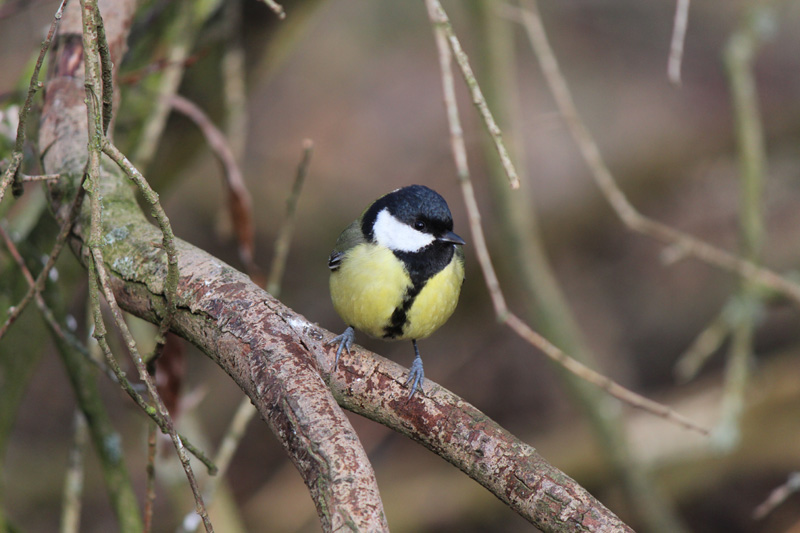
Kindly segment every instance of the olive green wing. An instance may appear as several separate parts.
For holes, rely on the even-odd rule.
[[[328,266],[331,271],[336,271],[339,267],[347,251],[358,245],[366,242],[361,229],[361,222],[360,218],[349,225],[340,235],[332,252],[329,257]]]

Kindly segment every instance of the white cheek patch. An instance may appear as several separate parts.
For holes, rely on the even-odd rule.
[[[435,239],[432,235],[421,232],[400,221],[389,213],[388,209],[383,209],[377,216],[373,229],[375,239],[377,243],[394,251],[413,252],[417,251],[432,243]]]

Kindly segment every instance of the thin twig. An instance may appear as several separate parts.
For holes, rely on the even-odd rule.
[[[766,500],[756,507],[753,513],[753,520],[762,520],[776,508],[782,504],[792,495],[800,491],[800,472],[791,472],[786,482],[772,491]]]
[[[240,164],[244,155],[247,139],[249,116],[248,109],[246,79],[246,57],[243,39],[243,23],[242,18],[243,0],[228,0],[223,7],[223,20],[225,36],[224,54],[221,61],[220,67],[222,71],[222,95],[224,106],[225,125],[224,129],[226,138],[236,161]]]
[[[546,253],[535,207],[526,197],[507,187],[507,178],[499,162],[494,160],[494,148],[485,144],[486,154],[489,159],[490,189],[493,194],[496,215],[503,229],[500,247],[520,283],[521,294],[516,294],[517,301],[522,296],[526,304],[528,321],[544,337],[580,362],[599,371],[605,371],[597,364],[595,354],[581,331]],[[554,361],[548,361],[575,405],[582,410],[606,465],[614,470],[614,477],[619,479],[625,497],[641,528],[652,533],[683,533],[687,530],[671,505],[656,486],[649,470],[633,451],[631,440],[625,431],[626,415],[618,400],[603,390],[566,370]],[[477,0],[469,11],[480,36],[476,56],[480,62],[477,69],[484,77],[483,87],[487,100],[504,132],[511,134],[506,140],[517,162],[523,184],[526,177],[524,148],[515,132],[519,116],[519,88],[515,73],[516,65],[514,22],[497,16],[496,0]]]
[[[86,358],[109,378],[114,383],[120,382],[111,370],[100,362],[90,357],[88,349],[78,339],[62,326],[56,318],[54,313],[46,303],[41,293],[44,289],[44,283],[37,289],[38,280],[48,278],[41,274],[37,280],[33,277],[17,247],[3,225],[0,223],[0,235],[11,255],[29,285],[29,291],[34,297],[41,314],[54,335],[55,335],[70,347]]]
[[[478,109],[497,150],[499,157],[508,177],[512,188],[517,189],[520,184],[518,174],[512,162],[502,137],[502,133],[489,109],[478,83],[471,69],[467,55],[463,50],[446,13],[438,0],[426,0],[429,18],[436,28],[439,28],[444,35],[452,50],[460,70],[470,91],[473,102]]]
[[[102,112],[103,134],[107,134],[113,115],[113,67],[109,48],[101,15],[98,10],[96,17],[98,40],[98,48],[100,60],[102,85]]]
[[[217,12],[223,0],[213,0],[206,2],[178,2],[175,15],[169,19],[162,33],[168,37],[163,45],[166,49],[163,58],[151,67],[143,69],[144,73],[160,72],[151,89],[154,96],[151,107],[144,113],[145,121],[137,136],[136,148],[130,151],[133,155],[129,158],[146,172],[155,157],[170,111],[170,107],[167,97],[177,92],[186,70],[196,60],[190,54],[195,47],[200,30],[212,15]],[[140,77],[142,71],[133,74],[134,79]]]
[[[157,409],[150,405],[139,393],[134,385],[130,382],[114,357],[105,338],[105,327],[102,323],[94,328],[99,332],[93,336],[98,340],[98,344],[111,371],[115,377],[115,380],[144,413],[159,427],[164,434],[169,434],[168,425]],[[204,452],[191,443],[187,437],[179,433],[178,436],[186,449],[200,461],[207,469],[210,475],[215,475],[217,471],[217,466]],[[103,337],[102,343],[97,337]]]
[[[37,281],[27,267],[23,258],[4,225],[0,222],[0,235],[5,245],[27,282],[29,287],[29,292],[33,294],[38,306],[44,314],[55,319],[41,294],[41,288],[36,291],[36,285]],[[54,320],[50,324],[56,334],[66,341],[67,338],[63,330],[58,322]]]
[[[439,54],[443,83],[445,104],[447,108],[451,139],[451,143],[460,183],[469,215],[471,234],[485,280],[491,296],[498,319],[517,333],[520,337],[541,350],[549,357],[569,371],[604,390],[613,396],[635,407],[640,408],[703,434],[709,434],[707,430],[665,406],[635,393],[570,357],[532,329],[519,318],[508,310],[498,279],[493,267],[480,221],[480,216],[471,181],[466,156],[466,151],[455,96],[450,55],[445,33],[442,25],[435,23],[435,0],[425,0],[433,24]]]
[[[156,424],[150,423],[148,426],[146,480],[144,515],[144,533],[148,533],[152,531],[152,526],[156,493],[156,470],[155,466],[157,446],[157,437]]]
[[[69,454],[67,471],[65,475],[60,528],[60,533],[76,533],[80,531],[81,502],[84,482],[84,462],[86,446],[88,439],[88,429],[86,419],[80,409],[76,408],[74,412],[73,441]]]
[[[68,0],[62,0],[51,24],[46,38],[42,44],[30,81],[26,99],[20,111],[15,142],[9,165],[5,170],[3,176],[0,180],[0,203],[3,199],[5,191],[11,182],[16,179],[22,161],[28,116],[30,112],[34,95],[43,86],[38,78],[46,54],[48,50]]]
[[[268,276],[267,291],[277,298],[279,295],[293,233],[295,225],[297,206],[313,153],[313,143],[309,138],[303,141],[303,154],[299,164],[290,194],[287,200],[286,215],[280,227],[275,241],[273,258]]]
[[[60,179],[61,175],[57,174],[33,175],[29,175],[19,172],[18,176],[22,182],[27,182],[50,181]]]
[[[642,396],[618,384],[609,378],[595,371],[570,357],[546,339],[534,331],[523,321],[515,315],[509,314],[505,323],[521,337],[540,349],[549,357],[571,372],[592,383],[616,398],[630,405],[666,419],[704,435],[708,435],[710,431],[666,406]]]
[[[624,224],[632,230],[643,234],[669,245],[677,245],[681,251],[714,266],[733,272],[785,295],[800,305],[800,286],[775,272],[713,246],[690,235],[644,216],[636,210],[616,183],[601,155],[597,145],[577,110],[573,98],[550,45],[534,0],[520,0],[526,8],[518,10],[519,18],[525,29],[557,106],[587,165],[593,178],[615,212]]]
[[[259,271],[255,264],[253,256],[254,244],[254,230],[252,204],[252,199],[243,178],[240,168],[232,151],[223,133],[213,123],[204,111],[198,106],[186,98],[179,95],[174,95],[169,98],[169,103],[172,108],[188,117],[199,128],[210,148],[221,164],[223,168],[224,181],[228,195],[229,210],[237,239],[240,258],[251,277]]]
[[[203,519],[207,532],[213,532],[213,528],[208,518],[202,496],[191,466],[187,453],[188,447],[184,439],[176,432],[171,418],[166,408],[158,395],[155,384],[146,369],[144,361],[138,351],[135,340],[129,330],[110,286],[110,279],[103,260],[102,253],[99,248],[91,248],[92,259],[90,263],[92,267],[93,292],[101,292],[109,305],[118,330],[121,334],[142,380],[145,384],[151,397],[155,403],[155,407],[146,404],[140,405],[148,414],[157,412],[162,423],[161,429],[170,436],[182,465],[189,481],[190,486],[195,497],[196,511]],[[107,360],[116,374],[119,369],[119,375],[124,375],[116,364],[105,337],[106,333],[104,328],[99,327],[102,322],[102,315],[99,311],[99,297],[95,296],[92,303],[95,308],[95,337],[103,350]]]
[[[681,81],[681,69],[686,33],[688,25],[688,17],[690,4],[690,0],[677,0],[669,55],[667,72],[669,81],[676,85],[680,85]]]
[[[722,344],[730,332],[730,323],[726,306],[706,327],[696,338],[687,350],[683,353],[674,366],[674,373],[678,381],[682,383],[692,380],[697,374],[706,362]]]
[[[224,478],[233,456],[245,434],[248,424],[258,412],[249,397],[244,397],[241,402],[220,444],[219,449],[213,460],[218,469],[217,475],[208,478],[204,492],[205,500],[209,506],[213,501],[220,482]],[[194,512],[183,519],[179,531],[191,532],[196,531],[200,523],[194,519]]]
[[[120,459],[119,436],[114,430],[97,388],[96,377],[90,365],[95,363],[87,348],[75,339],[74,343],[69,341],[66,331],[61,331],[55,318],[56,312],[62,318],[65,314],[64,306],[57,306],[54,311],[44,307],[43,312],[75,394],[77,404],[86,420],[107,488],[111,506],[118,521],[119,530],[125,532],[139,532],[142,528],[135,493],[125,464]],[[33,279],[20,257],[18,264],[31,285]],[[64,522],[72,522],[72,518],[64,517]],[[45,286],[45,291],[54,289],[54,287]],[[79,526],[75,522],[74,531]]]
[[[262,0],[278,17],[281,20],[285,19],[286,15],[283,7],[279,4],[273,0]]]
[[[214,461],[217,466],[220,474],[213,479],[221,479],[228,468],[239,443],[244,436],[248,423],[257,412],[250,398],[244,397],[241,402],[221,443]]]
[[[159,201],[159,196],[150,186],[144,177],[118,148],[105,137],[102,137],[100,149],[113,160],[120,168],[136,185],[152,209],[152,213],[162,233],[162,245],[167,255],[167,273],[164,285],[164,294],[166,301],[166,312],[159,325],[159,331],[155,353],[159,353],[165,342],[166,334],[171,324],[175,311],[175,298],[179,278],[178,257],[175,241],[175,237],[168,218]]]

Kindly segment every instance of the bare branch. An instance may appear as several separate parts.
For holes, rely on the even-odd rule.
[[[108,489],[112,506],[119,521],[120,531],[127,532],[139,532],[141,526],[135,494],[124,463],[119,459],[120,454],[110,443],[117,442],[119,438],[112,428],[109,417],[103,406],[96,384],[94,374],[88,371],[87,363],[91,360],[74,339],[63,330],[39,290],[36,290],[36,283],[23,258],[5,229],[0,224],[0,235],[28,283],[56,343],[77,397],[79,407],[86,419],[101,464]],[[63,528],[77,527],[80,508],[78,489],[74,484],[79,480],[78,466],[73,466],[65,487],[65,497],[62,520]],[[128,383],[120,371],[120,383]],[[76,437],[79,431],[76,426]]]
[[[303,155],[299,164],[293,185],[287,201],[286,214],[278,232],[275,242],[273,259],[268,276],[267,291],[279,298],[281,284],[285,268],[295,224],[297,205],[308,170],[313,152],[313,142],[307,138],[303,143]]]
[[[38,306],[50,329],[57,338],[72,349],[78,352],[89,361],[97,365],[97,361],[88,356],[84,347],[78,344],[76,340],[64,330],[56,319],[52,311],[47,305],[37,287],[37,281],[33,277],[13,241],[4,227],[0,224],[0,236],[29,284],[31,292],[35,297]],[[114,359],[112,357],[110,366],[106,366],[101,368],[112,381],[122,387],[131,397],[164,433],[168,432],[167,426],[163,418],[149,407],[147,403],[129,381]],[[183,436],[179,435],[187,450],[191,453],[207,467],[210,474],[216,473],[216,466],[202,451],[197,448]]]
[[[201,131],[213,153],[222,165],[225,187],[228,193],[228,207],[237,240],[240,258],[250,276],[255,278],[260,270],[254,262],[254,229],[251,197],[234,154],[227,141],[223,132],[218,129],[204,111],[198,106],[189,100],[179,95],[174,95],[169,98],[169,102],[172,108],[189,118]]]
[[[764,238],[763,192],[767,176],[766,147],[754,71],[755,56],[765,37],[763,18],[771,15],[772,7],[764,3],[747,10],[740,25],[728,39],[724,56],[736,127],[740,193],[739,225],[741,256],[755,264],[759,264]],[[716,443],[728,450],[741,440],[741,417],[744,410],[746,389],[750,379],[750,363],[754,350],[755,323],[762,297],[754,281],[744,277],[730,305],[736,312],[731,314],[731,341],[725,370],[725,381],[720,420],[715,431]]]
[[[533,330],[523,321],[515,315],[509,313],[506,322],[518,335],[543,351],[548,357],[557,362],[571,372],[594,384],[620,400],[630,405],[641,409],[704,435],[709,435],[709,430],[666,406],[642,396],[618,384],[606,376],[599,373],[570,357]]]
[[[192,62],[190,55],[200,29],[223,2],[218,0],[203,2],[179,2],[176,7],[176,13],[164,30],[164,34],[171,36],[162,61],[155,66],[159,73],[155,83],[153,105],[147,112],[146,121],[141,129],[137,146],[132,152],[130,159],[136,163],[137,167],[146,172],[156,153],[171,108],[167,98],[177,92],[186,69]],[[144,72],[153,72],[152,68],[147,68]]]

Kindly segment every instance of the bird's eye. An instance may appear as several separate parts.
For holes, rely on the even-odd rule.
[[[416,230],[423,231],[426,229],[426,224],[424,221],[420,220],[416,220],[414,223],[414,227]]]

